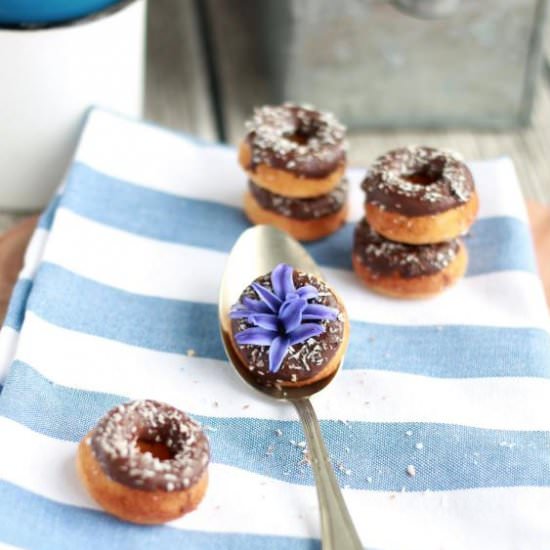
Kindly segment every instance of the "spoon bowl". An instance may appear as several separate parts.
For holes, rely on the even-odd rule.
[[[343,359],[336,370],[328,376],[306,386],[290,387],[262,386],[257,384],[250,371],[235,351],[230,334],[229,312],[232,305],[237,303],[242,292],[254,279],[269,272],[280,263],[286,263],[301,271],[314,275],[322,280],[322,274],[316,263],[301,245],[286,234],[271,226],[259,225],[244,231],[231,251],[222,280],[219,299],[219,315],[221,335],[226,354],[242,379],[254,389],[277,399],[294,400],[309,397],[323,389],[330,383],[341,367]]]
[[[316,416],[309,397],[326,387],[332,380],[341,367],[343,359],[332,374],[312,384],[294,387],[267,387],[257,384],[248,367],[242,361],[236,352],[232,341],[229,314],[232,305],[237,303],[243,290],[255,279],[271,271],[280,263],[285,263],[299,270],[313,275],[322,279],[322,274],[316,263],[302,246],[288,235],[270,226],[258,225],[243,232],[232,249],[228,259],[221,284],[218,310],[221,338],[229,360],[239,375],[248,385],[266,395],[279,400],[287,400],[294,405],[302,422],[307,442],[308,450],[316,482],[321,518],[322,546],[324,550],[360,550],[362,546],[344,501],[328,456]]]

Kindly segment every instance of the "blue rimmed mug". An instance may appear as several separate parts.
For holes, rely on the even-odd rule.
[[[3,75],[0,91],[0,210],[35,210],[44,206],[54,190],[61,182],[74,150],[85,114],[92,105],[99,105],[135,117],[141,116],[143,103],[145,22],[146,0],[0,0],[0,65]]]

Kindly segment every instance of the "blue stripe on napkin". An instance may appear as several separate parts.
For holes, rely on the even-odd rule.
[[[119,550],[143,550],[180,548],[186,550],[202,550],[206,548],[213,550],[279,550],[283,547],[287,550],[317,550],[321,547],[318,540],[303,538],[233,533],[205,532],[184,530],[166,526],[139,526],[119,521],[113,517],[98,511],[57,503],[7,482],[0,480],[0,518],[0,537],[3,542],[31,550],[105,550],[115,547]]]
[[[194,349],[199,356],[224,360],[225,356],[218,333],[217,309],[215,305],[139,295],[111,287],[77,275],[57,265],[44,263],[35,277],[36,292],[32,292],[27,305],[28,309],[52,324],[146,348],[183,354],[189,349]],[[465,377],[524,376],[550,377],[550,336],[543,329],[445,325],[436,327],[417,325],[405,326],[376,324],[352,321],[352,335],[344,366],[347,369],[379,369],[453,378]]]
[[[512,270],[536,272],[535,262],[531,249],[525,246],[526,239],[530,238],[529,229],[527,225],[516,218],[506,217],[481,218],[475,222],[465,240],[468,250],[469,258],[466,276],[470,277],[494,272]],[[330,267],[351,270],[351,260],[353,237],[355,224],[348,223],[340,230],[325,239],[304,245],[319,264]]]
[[[33,282],[29,279],[21,278],[16,283],[13,289],[12,293],[4,321],[5,325],[19,331],[23,323],[27,301],[33,286]]]
[[[241,209],[212,202],[181,197],[132,184],[101,173],[83,164],[76,163],[69,174],[67,187],[61,205],[81,215],[110,226],[146,237],[226,252],[230,250],[238,237],[249,225]],[[524,245],[529,241],[529,229],[526,224],[514,218],[504,217],[485,218],[476,222],[467,241],[470,252],[470,262],[467,275],[471,276],[502,270],[518,270],[536,272],[535,263],[531,248]],[[306,246],[318,262],[325,266],[351,270],[351,255],[353,224],[347,224],[343,229],[323,240]]]
[[[464,489],[473,487],[550,486],[550,454],[541,461],[541,451],[550,449],[550,433],[537,431],[514,431],[485,429],[438,423],[414,423],[347,422],[345,426],[337,420],[323,420],[321,424],[325,441],[341,484],[357,489],[399,491],[403,487],[411,491]],[[80,390],[53,384],[28,365],[17,361],[5,386],[0,407],[0,414],[50,437],[78,442],[106,411],[129,398],[105,393]],[[304,440],[304,436],[299,421],[279,421],[255,418],[224,418],[193,415],[208,428],[213,450],[213,461],[291,483],[306,485],[314,485],[311,468],[303,463],[302,449],[288,442]],[[405,470],[409,464],[416,465],[417,476],[408,477]],[[422,451],[415,448],[415,442],[423,442]],[[283,437],[276,436],[275,429],[282,429]],[[180,406],[185,409],[185,397],[183,393]],[[351,470],[349,476],[342,470]],[[251,450],[243,454],[243,448]]]
[[[51,228],[58,207],[61,201],[62,195],[57,193],[51,200],[46,208],[43,212],[39,219],[38,223],[38,227],[48,230]]]
[[[29,296],[33,285],[33,280],[26,278],[19,278],[14,286],[3,323],[13,329],[19,331],[23,323],[26,305]],[[37,227],[46,230],[50,229],[61,200],[61,194],[56,194],[50,201],[38,220]]]

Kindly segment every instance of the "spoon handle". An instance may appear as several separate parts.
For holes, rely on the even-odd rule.
[[[347,508],[330,462],[320,429],[318,420],[310,400],[306,398],[292,400],[301,420],[306,437],[310,457],[315,478],[320,510],[322,543],[323,550],[362,550],[363,548]]]

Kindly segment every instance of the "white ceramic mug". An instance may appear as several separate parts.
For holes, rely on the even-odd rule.
[[[91,106],[98,105],[132,116],[140,116],[142,112],[144,75],[145,14],[146,0],[137,0],[73,24],[30,30],[0,28],[0,210],[35,210],[43,207],[62,180],[73,153],[86,112]]]

